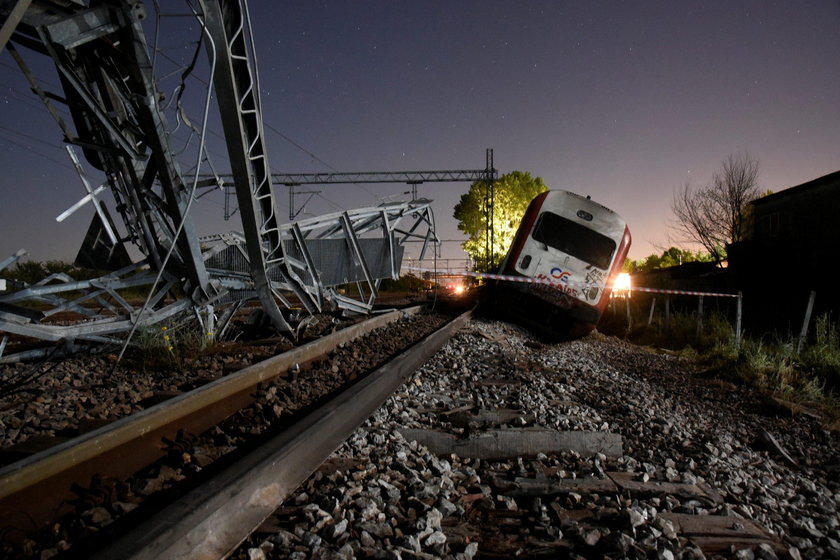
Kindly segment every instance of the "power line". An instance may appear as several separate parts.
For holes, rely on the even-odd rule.
[[[300,150],[308,155],[313,159],[324,165],[333,171],[337,171],[334,167],[309,150],[305,148],[285,134],[274,127],[271,124],[264,121],[264,126]]]
[[[14,145],[26,151],[37,155],[53,162],[61,166],[73,170],[72,166],[53,157],[37,150],[14,139],[7,136],[7,134],[4,130],[0,135],[0,140],[1,140]]]
[[[8,86],[9,93],[15,100],[15,102],[22,102],[30,106],[41,109],[44,105],[35,99],[30,90],[22,91],[14,87]],[[64,116],[69,116],[69,113],[62,104],[57,107]]]
[[[4,131],[7,133],[15,134],[23,137],[29,140],[43,144],[56,149],[61,150],[63,146],[54,144],[45,140],[13,129],[0,125],[0,131]]]
[[[311,151],[305,148],[285,134],[270,124],[264,121],[264,126],[306,154],[316,161],[322,164],[331,170],[337,172],[336,168],[322,159]],[[362,185],[355,185],[359,188],[379,201],[380,197],[366,188]],[[325,197],[321,196],[324,200],[328,200]],[[342,208],[338,205],[336,205],[337,208]]]
[[[4,62],[0,62],[0,66],[11,70],[17,74],[20,72],[20,68],[11,64],[7,62],[3,61]],[[55,83],[48,81],[39,78],[42,83],[52,88],[56,89],[60,89],[60,86]]]
[[[269,123],[264,121],[264,127],[277,135],[290,144],[327,168],[333,171],[337,171],[335,167],[326,161],[311,150],[306,148],[291,137]],[[32,99],[30,92],[22,92],[17,88],[9,87],[7,92],[18,100],[34,107],[40,107],[39,103]],[[156,47],[155,52],[162,58],[174,65],[176,69],[174,73],[187,68],[184,64],[176,60],[165,51]],[[31,140],[42,143],[54,148],[60,147],[43,140],[3,127],[6,131],[23,136]],[[9,141],[62,165],[69,168],[66,164],[21,144],[10,139]],[[360,184],[354,185],[376,200],[382,200],[382,197]],[[320,194],[320,198],[338,210],[343,208],[340,204]],[[191,73],[188,75],[205,86],[210,87],[209,82],[197,74]],[[18,72],[19,68],[5,62],[0,62],[0,66]],[[214,129],[208,129],[209,134],[223,140],[225,138]],[[54,88],[58,86],[49,82],[41,80],[45,85]],[[59,108],[66,117],[66,110],[63,106]],[[189,144],[189,138],[185,142],[182,138],[181,143]],[[214,152],[215,156],[219,157],[222,155]],[[182,88],[185,85],[182,79]]]

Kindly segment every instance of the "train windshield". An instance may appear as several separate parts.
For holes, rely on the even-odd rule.
[[[544,212],[540,216],[533,231],[532,236],[535,240],[604,270],[609,267],[616,245],[615,241],[606,236],[580,224],[550,212]]]

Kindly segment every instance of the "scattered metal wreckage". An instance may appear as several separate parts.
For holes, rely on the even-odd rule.
[[[143,1],[20,0],[0,2],[0,52],[7,50],[62,132],[67,149],[87,194],[57,219],[61,221],[89,201],[96,211],[76,260],[76,265],[109,271],[98,278],[79,280],[59,272],[31,285],[8,286],[0,295],[0,363],[33,358],[56,352],[56,347],[6,353],[11,334],[60,343],[65,353],[104,343],[121,343],[137,328],[176,319],[195,318],[210,337],[224,333],[234,313],[248,301],[257,300],[278,331],[295,335],[293,306],[308,316],[329,310],[363,313],[371,310],[381,279],[398,277],[406,242],[421,242],[421,260],[428,246],[438,243],[430,201],[413,197],[410,201],[345,211],[284,224],[280,224],[263,128],[255,54],[247,3],[243,0],[202,0],[184,5],[199,28],[192,60],[184,67],[165,75],[177,82],[167,91],[158,75],[167,59],[158,47],[158,27],[167,15],[155,11],[155,25],[150,27]],[[199,237],[191,210],[196,200],[209,189],[228,188],[214,167],[206,146],[211,98],[216,97],[243,232]],[[21,49],[51,58],[57,71],[62,91],[49,93],[26,63]],[[207,50],[209,78],[189,81],[198,66],[200,50]],[[486,170],[455,172],[492,181],[497,173],[489,164]],[[101,184],[92,183],[75,150],[80,148],[89,169],[102,176]],[[26,254],[23,250],[0,262],[0,275]],[[119,220],[115,220],[99,194],[110,191]],[[355,297],[341,292],[339,285],[356,284]],[[142,304],[126,295],[128,290],[145,294]],[[183,95],[188,86],[206,88],[191,96]],[[176,147],[175,129],[188,137]],[[147,41],[146,26],[154,29],[152,44]]]
[[[198,238],[203,264],[218,296],[202,305],[190,297],[171,295],[185,286],[183,279],[164,269],[162,273],[148,266],[148,260],[130,264],[103,276],[88,280],[76,280],[63,273],[53,274],[32,285],[24,285],[0,296],[0,332],[65,343],[65,351],[82,350],[92,343],[119,343],[122,339],[116,336],[138,326],[147,326],[176,318],[195,317],[208,337],[223,336],[235,311],[257,297],[245,237],[238,233],[226,233]],[[275,268],[268,273],[272,293],[284,310],[283,317],[292,332],[291,308],[301,309],[306,317],[333,309],[364,314],[372,309],[381,279],[398,277],[406,240],[419,235],[424,244],[434,243],[433,217],[428,199],[336,213],[282,225],[280,229],[288,272],[302,289],[297,293]],[[149,295],[142,305],[119,293],[124,290],[140,288]],[[22,249],[0,264],[0,273],[26,254]],[[17,355],[14,359],[43,356],[45,349]],[[339,286],[355,284],[354,296],[343,293]],[[54,320],[63,316],[75,317],[82,320]],[[0,355],[0,361],[11,361],[11,356]],[[407,220],[411,225],[406,231],[400,227]],[[5,346],[7,335],[0,340],[0,350]],[[422,233],[414,233],[423,224]],[[34,307],[23,304],[40,304]]]

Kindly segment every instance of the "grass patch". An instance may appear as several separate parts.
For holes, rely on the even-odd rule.
[[[137,329],[129,344],[127,357],[134,366],[144,372],[151,372],[183,367],[186,363],[204,355],[210,355],[223,351],[224,343],[210,341],[194,322],[179,324],[167,322]]]
[[[770,396],[806,407],[819,409],[831,425],[840,426],[840,329],[828,314],[816,318],[811,339],[798,350],[796,337],[762,336],[743,336],[739,347],[735,345],[735,329],[733,323],[723,314],[712,312],[703,321],[699,330],[695,313],[673,313],[668,326],[655,323],[648,325],[640,316],[638,326],[627,330],[625,317],[607,317],[604,325],[599,325],[599,330],[606,333],[621,336],[637,344],[676,351],[703,364],[713,375],[724,380],[754,388]]]

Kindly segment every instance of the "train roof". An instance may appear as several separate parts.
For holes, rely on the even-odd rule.
[[[550,189],[546,194],[553,197],[551,193],[555,193],[558,195],[568,195],[585,201],[589,204],[597,206],[623,220],[623,217],[615,211],[594,200],[588,195],[585,196],[568,190],[560,189]]]

